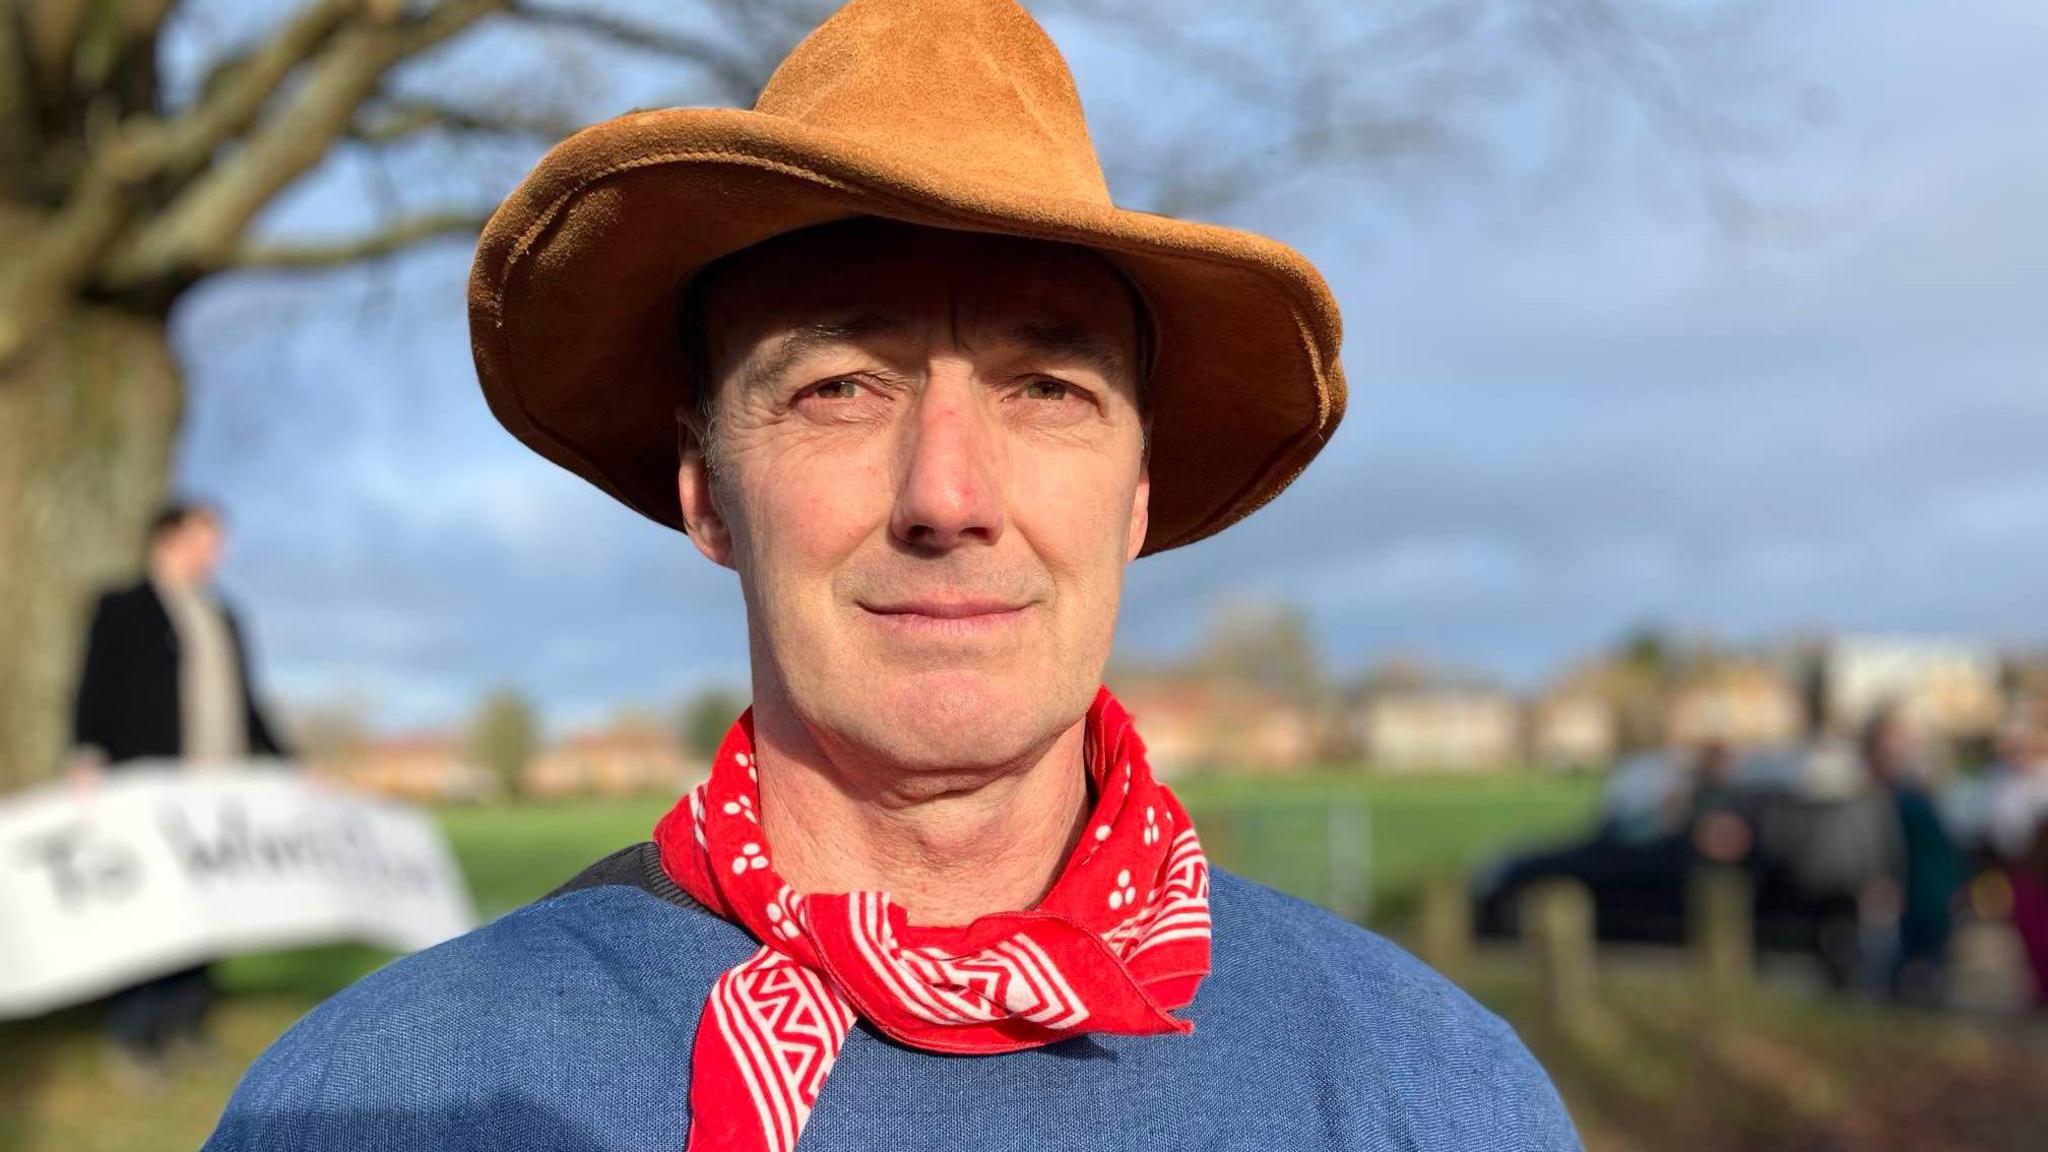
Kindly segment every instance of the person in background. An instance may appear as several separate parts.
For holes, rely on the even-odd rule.
[[[1964,878],[1962,856],[1941,819],[1913,748],[1913,734],[1896,708],[1880,707],[1867,722],[1862,737],[1863,762],[1872,779],[1889,793],[1898,819],[1904,850],[1902,875],[1895,876],[1898,918],[1896,949],[1886,976],[1889,994],[1922,1004],[1939,1000],[1952,924],[1952,904]]]
[[[236,616],[212,586],[225,541],[220,514],[207,504],[182,502],[167,505],[153,517],[146,543],[146,570],[140,579],[103,592],[93,612],[75,703],[70,776],[81,787],[89,789],[102,773],[145,761],[175,760],[196,766],[288,753],[256,701],[245,638]],[[115,1071],[129,1081],[147,1084],[161,1080],[166,1057],[174,1053],[199,1055],[212,1049],[203,1023],[216,991],[204,964],[170,973],[115,993],[107,1004],[105,1022]]]
[[[2022,942],[2032,977],[2035,1008],[2048,1010],[2048,723],[2048,717],[2017,715],[2000,733],[1997,762],[1989,785],[1987,836],[1991,853],[2010,886],[2012,923]]]
[[[1691,831],[1693,848],[1700,857],[1715,864],[1731,865],[1740,863],[1748,858],[1755,841],[1754,829],[1739,803],[1740,797],[1734,783],[1735,761],[1733,750],[1725,740],[1711,739],[1699,749],[1694,765],[1687,823]]]

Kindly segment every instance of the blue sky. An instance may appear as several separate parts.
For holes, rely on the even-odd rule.
[[[2048,8],[2031,1],[1807,3],[1765,5],[1740,54],[1760,78],[1725,78],[1705,106],[1758,119],[1766,145],[1729,163],[1759,212],[1748,227],[1724,227],[1671,176],[1673,157],[1609,95],[1575,117],[1563,87],[1536,83],[1461,121],[1470,154],[1390,168],[1308,173],[1231,205],[1220,218],[1294,243],[1324,270],[1345,310],[1351,413],[1317,464],[1280,500],[1220,537],[1134,566],[1118,642],[1132,652],[1171,654],[1193,643],[1219,597],[1286,598],[1309,613],[1328,658],[1347,668],[1400,652],[1530,685],[1639,621],[1655,620],[1739,642],[1805,626],[2043,643],[2048,635],[2048,134]],[[174,327],[193,390],[179,483],[226,503],[235,532],[223,581],[251,618],[270,692],[290,703],[357,696],[387,728],[454,722],[497,683],[531,691],[560,726],[592,722],[622,703],[662,707],[703,683],[743,679],[746,639],[736,581],[687,546],[520,447],[491,420],[476,389],[461,304],[471,245],[454,240],[363,274],[214,281],[185,302]],[[1157,98],[1194,82],[1081,23],[1054,19],[1104,152],[1185,101]],[[375,209],[362,165],[336,160],[265,218],[276,237],[347,227]],[[401,200],[465,189],[494,201],[538,154],[465,169],[402,167]],[[603,117],[647,99],[660,85],[627,71]],[[1561,183],[1544,176],[1544,160],[1579,147],[1592,156]],[[1258,117],[1236,117],[1217,147],[1240,146]]]

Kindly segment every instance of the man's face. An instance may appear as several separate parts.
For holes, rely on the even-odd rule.
[[[197,587],[205,586],[216,573],[224,551],[224,533],[219,520],[207,512],[199,511],[192,514],[153,544],[152,565],[159,565],[183,586]]]
[[[1124,568],[1144,543],[1148,485],[1136,388],[1137,322],[1128,287],[1101,258],[1080,249],[862,220],[785,238],[748,252],[709,290],[705,331],[715,427],[709,473],[700,453],[687,452],[678,482],[684,512],[700,550],[741,575],[759,692],[777,692],[815,733],[912,769],[1011,764],[1039,754],[1086,711],[1108,656]]]
[[[182,528],[191,582],[196,585],[203,585],[211,581],[218,569],[224,549],[224,535],[220,523],[210,515],[201,514],[194,517]]]

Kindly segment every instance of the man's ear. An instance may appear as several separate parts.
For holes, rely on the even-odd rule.
[[[731,535],[721,510],[707,459],[698,436],[686,423],[679,421],[679,462],[677,479],[679,503],[686,531],[702,555],[721,566],[733,568]]]
[[[1133,497],[1127,551],[1127,562],[1134,561],[1142,551],[1149,526],[1149,447],[1141,457],[1139,474]],[[1149,419],[1146,431],[1146,441],[1149,446]]]

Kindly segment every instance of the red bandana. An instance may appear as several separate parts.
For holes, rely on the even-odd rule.
[[[764,942],[760,951],[716,980],[700,1021],[691,1068],[691,1152],[792,1149],[857,1015],[904,1045],[945,1054],[996,1054],[1040,1046],[1087,1032],[1126,1034],[1185,1033],[1193,1027],[1169,1014],[1189,1002],[1211,962],[1207,864],[1189,820],[1176,798],[1152,777],[1128,714],[1103,687],[1086,715],[1086,755],[1097,801],[1084,836],[1044,900],[1033,910],[985,915],[964,927],[912,927],[887,893],[797,894],[774,871],[761,830],[751,708],[728,731],[707,778],[659,822],[654,835],[665,871],[687,894]]]

